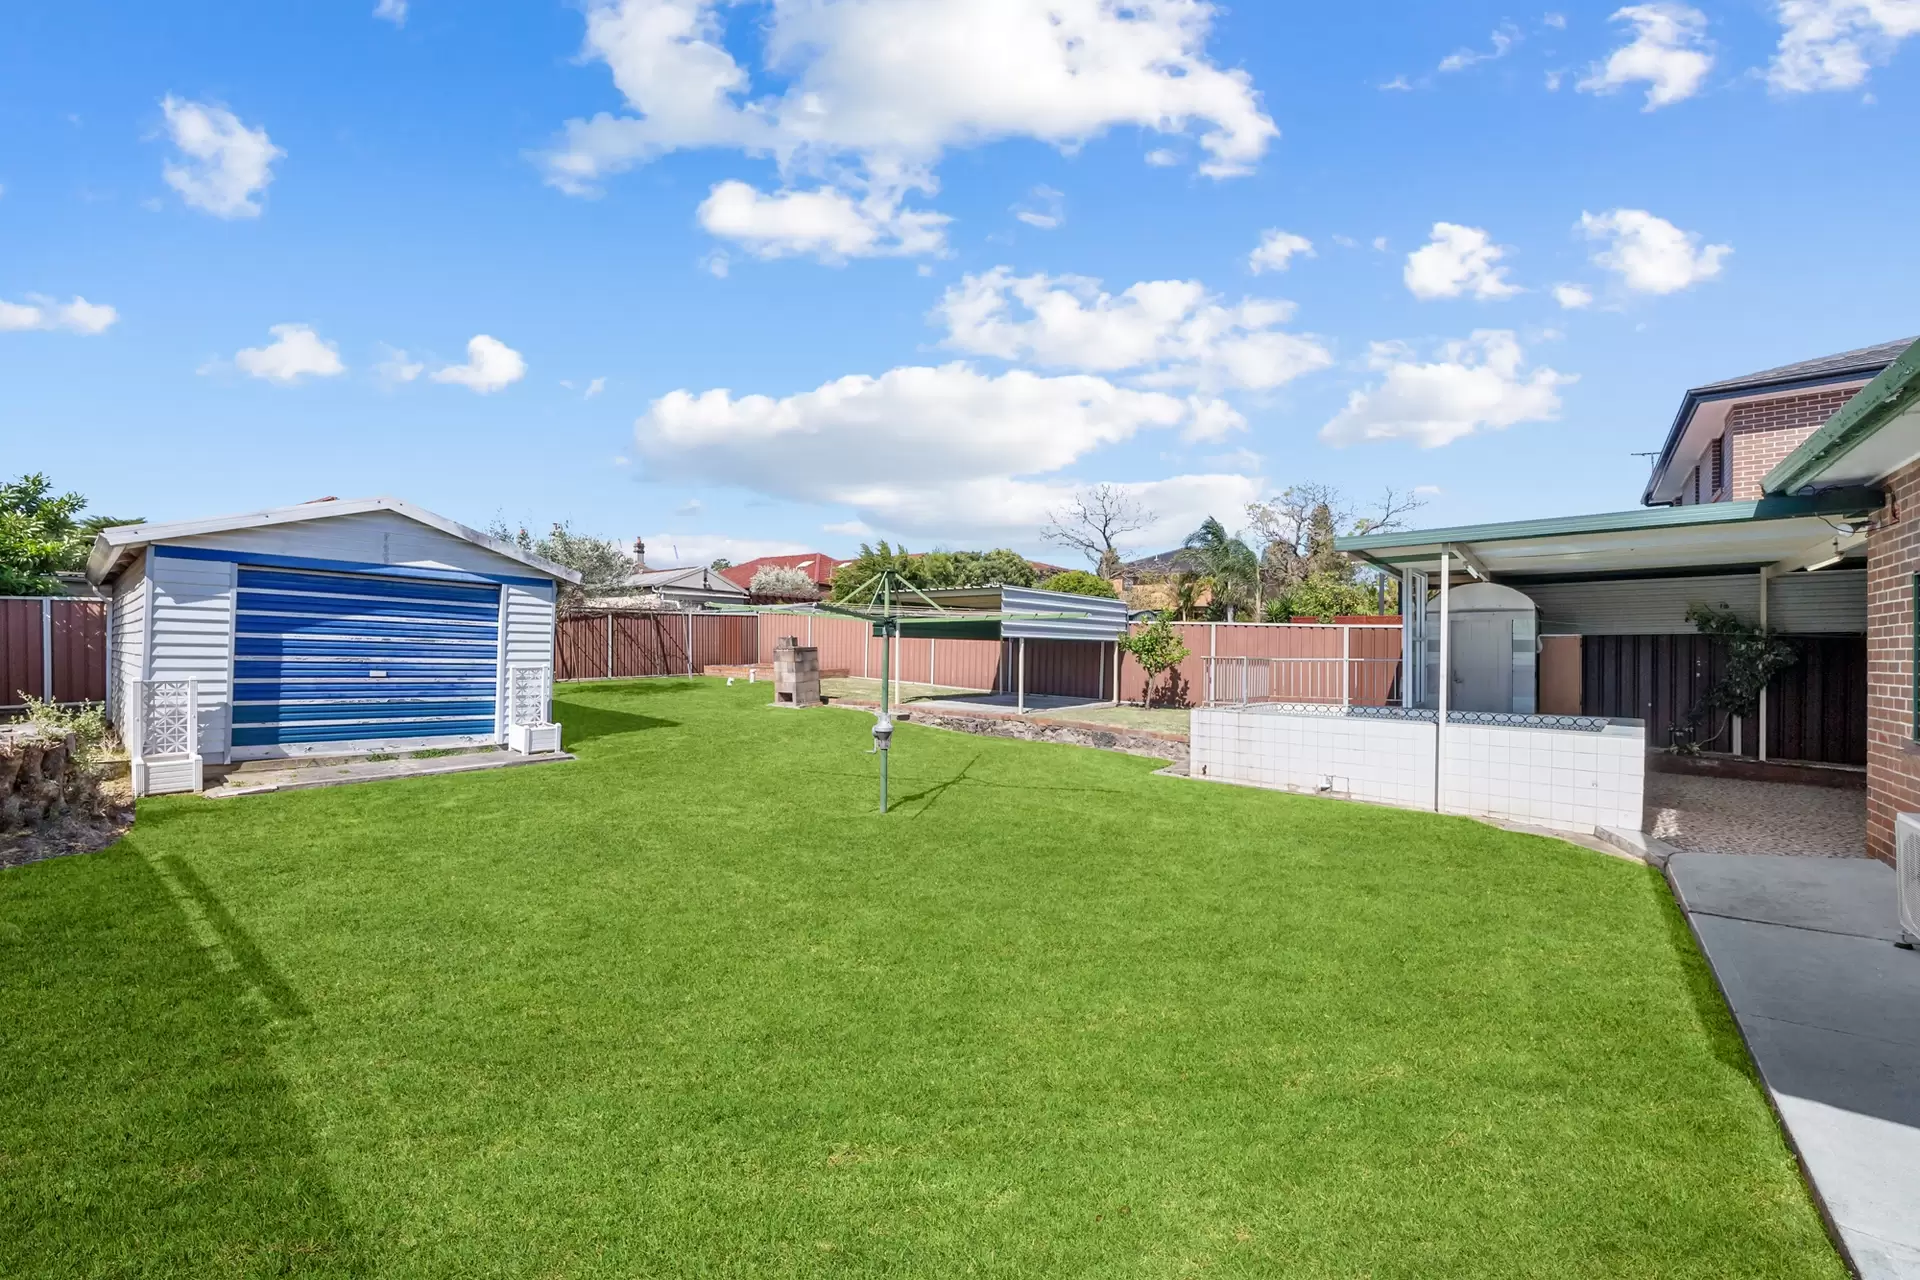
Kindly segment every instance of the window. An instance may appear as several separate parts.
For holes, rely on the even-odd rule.
[[[1711,488],[1716,499],[1726,490],[1726,466],[1727,438],[1724,434],[1715,439],[1711,447]]]

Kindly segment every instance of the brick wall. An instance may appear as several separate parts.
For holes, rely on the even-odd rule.
[[[1857,392],[1858,388],[1844,388],[1781,396],[1739,404],[1729,410],[1726,429],[1730,438],[1731,500],[1752,500],[1761,497],[1761,483],[1765,475],[1834,414]]]
[[[1884,861],[1892,862],[1894,817],[1898,812],[1920,812],[1920,745],[1913,737],[1913,574],[1920,571],[1920,463],[1914,463],[1886,480],[1887,506],[1875,519],[1868,543],[1868,853]]]

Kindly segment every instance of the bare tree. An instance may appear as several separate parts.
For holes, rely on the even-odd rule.
[[[1379,500],[1363,512],[1356,512],[1353,504],[1332,484],[1308,482],[1290,486],[1271,501],[1248,505],[1249,540],[1255,544],[1260,556],[1259,596],[1280,595],[1315,574],[1332,571],[1351,578],[1352,571],[1345,557],[1333,548],[1333,537],[1346,534],[1380,533],[1402,528],[1411,514],[1425,504],[1418,493],[1387,488]]]
[[[1041,535],[1045,540],[1080,551],[1095,567],[1100,576],[1110,578],[1120,576],[1121,566],[1118,544],[1126,535],[1147,528],[1156,516],[1119,486],[1103,483],[1080,491],[1064,510],[1049,513],[1049,520]]]

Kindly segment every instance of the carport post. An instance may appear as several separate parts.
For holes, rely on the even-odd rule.
[[[1113,694],[1111,706],[1119,707],[1121,700],[1120,689],[1121,667],[1121,658],[1122,652],[1120,644],[1116,639],[1114,643],[1113,664]]]
[[[1443,792],[1446,762],[1447,723],[1450,691],[1450,633],[1449,604],[1450,552],[1443,550],[1440,560],[1439,619],[1439,648],[1437,677],[1436,754],[1434,807],[1436,812],[1443,811]]]
[[[1024,713],[1024,700],[1026,684],[1026,637],[1019,637],[1018,645],[1017,702],[1017,709],[1018,713]]]
[[[1767,722],[1768,716],[1767,693],[1763,685],[1758,698],[1757,736],[1758,760],[1763,763],[1767,761]],[[1768,615],[1769,589],[1772,565],[1761,567],[1759,581],[1759,601],[1758,616],[1760,629],[1764,634],[1768,627]]]

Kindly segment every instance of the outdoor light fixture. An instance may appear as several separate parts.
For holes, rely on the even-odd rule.
[[[1831,555],[1807,566],[1807,572],[1814,572],[1840,562],[1844,557],[1840,547],[1839,538],[1835,538]]]

